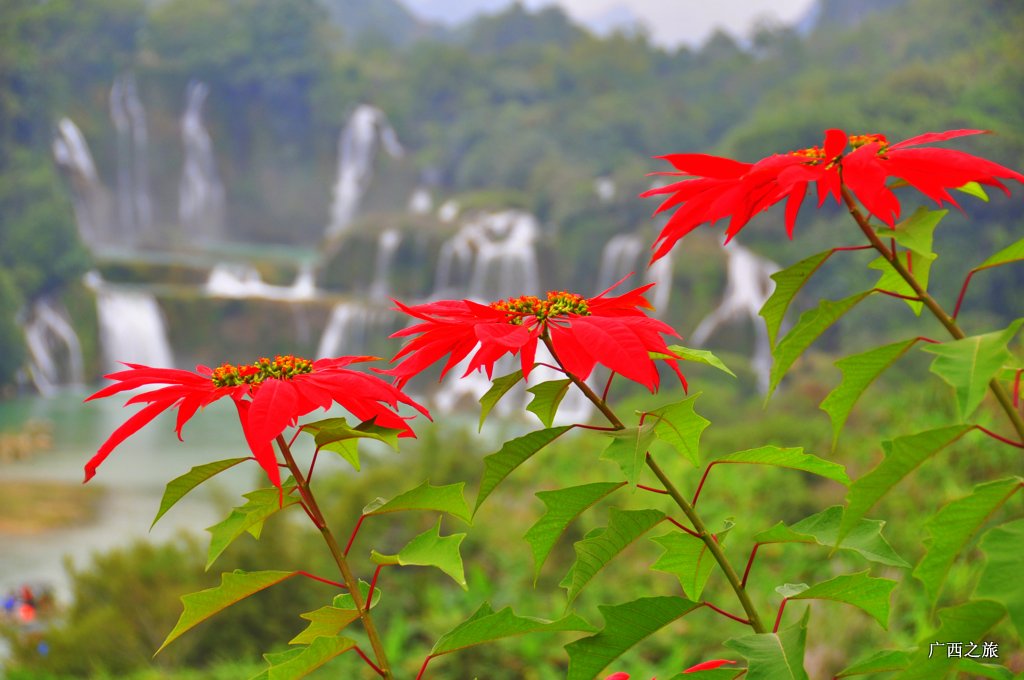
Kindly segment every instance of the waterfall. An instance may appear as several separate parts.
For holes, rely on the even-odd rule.
[[[325,235],[328,239],[343,235],[356,215],[361,201],[371,182],[379,143],[389,155],[395,158],[401,157],[404,152],[395,132],[391,127],[384,113],[375,107],[363,104],[358,106],[349,118],[340,135],[338,149],[337,181],[334,187],[330,218]]]
[[[33,382],[40,394],[50,396],[62,385],[76,385],[84,383],[83,360],[80,342],[68,319],[68,313],[61,303],[45,298],[35,300],[23,329],[30,357],[29,371]]]
[[[212,268],[204,288],[204,294],[213,297],[236,298],[252,298],[287,301],[302,301],[315,298],[317,294],[313,269],[311,263],[305,261],[300,266],[293,283],[289,287],[264,283],[259,271],[252,265],[243,263],[219,263]]]
[[[375,265],[374,278],[369,291],[371,299],[378,300],[387,300],[390,292],[390,274],[395,253],[401,242],[403,236],[399,230],[391,228],[381,232],[378,239],[378,247]]]
[[[149,187],[148,158],[148,136],[144,110],[138,95],[136,81],[132,74],[123,74],[114,80],[109,96],[110,114],[117,136],[117,184],[116,199],[118,224],[121,237],[131,244],[151,233],[153,225],[153,213]]]
[[[719,306],[700,322],[691,339],[692,345],[703,346],[713,333],[724,324],[746,316],[752,320],[755,330],[755,345],[751,362],[758,379],[758,388],[762,394],[766,393],[769,383],[771,363],[771,350],[766,328],[758,313],[774,289],[774,281],[769,277],[780,269],[777,264],[759,256],[735,242],[724,248],[727,258],[727,281],[723,298]]]
[[[109,241],[111,218],[109,196],[99,177],[89,148],[80,130],[70,119],[65,117],[59,121],[52,147],[55,160],[68,177],[71,185],[72,204],[79,235],[84,243],[93,245]]]
[[[594,191],[601,203],[609,203],[614,199],[616,192],[616,187],[614,181],[609,177],[600,177],[594,180]]]
[[[418,215],[427,215],[433,210],[433,199],[429,191],[423,187],[417,187],[410,196],[408,203],[408,210],[411,214]]]
[[[342,302],[335,306],[321,338],[316,354],[317,358],[366,354],[370,339],[387,336],[400,321],[396,312],[379,305],[368,305],[358,302]]]
[[[646,253],[644,240],[636,233],[619,234],[611,238],[603,249],[598,276],[597,291],[604,291],[631,273],[637,274],[642,282],[657,284],[646,294],[655,309],[656,315],[662,315],[667,308],[671,293],[673,272],[671,255],[666,255],[648,267],[640,257]],[[627,290],[640,284],[627,280],[622,287]]]
[[[186,108],[181,120],[181,129],[184,152],[184,160],[179,191],[179,221],[187,239],[200,242],[222,239],[224,235],[225,193],[217,172],[211,139],[202,121],[202,108],[208,94],[208,86],[198,81],[191,81],[186,90]]]
[[[105,369],[109,371],[116,371],[122,368],[122,361],[156,367],[173,367],[174,362],[163,316],[153,293],[119,288],[105,283],[97,272],[90,272],[86,278],[86,283],[96,294],[100,337]]]

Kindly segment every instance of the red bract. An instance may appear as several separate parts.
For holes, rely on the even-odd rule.
[[[176,431],[180,440],[183,426],[200,409],[224,397],[230,397],[237,408],[245,438],[256,460],[263,468],[274,485],[280,487],[279,469],[271,443],[286,427],[295,425],[298,418],[320,408],[326,409],[337,402],[362,421],[372,419],[379,426],[401,430],[400,436],[414,436],[405,419],[395,412],[402,402],[429,416],[426,410],[395,387],[374,376],[344,368],[352,363],[371,360],[375,357],[344,357],[311,361],[291,356],[278,356],[273,360],[262,358],[250,366],[225,364],[215,369],[200,365],[195,372],[127,363],[128,369],[105,376],[116,382],[90,396],[86,401],[151,386],[159,387],[132,395],[125,404],[147,404],[114,431],[85,466],[85,481],[91,480],[99,466],[116,446],[168,409],[177,408]]]
[[[682,671],[684,674],[689,673],[693,673],[701,671],[715,669],[728,664],[735,664],[736,662],[732,660],[719,659],[717,660],[712,660],[700,663]]]
[[[1024,175],[990,161],[959,151],[940,148],[910,148],[959,137],[986,133],[981,130],[957,130],[919,135],[891,145],[883,134],[848,136],[843,130],[831,129],[826,132],[823,145],[784,154],[772,155],[753,164],[702,154],[675,154],[663,156],[678,171],[654,174],[693,177],[645,192],[640,197],[669,194],[655,214],[677,208],[657,239],[652,261],[666,254],[678,240],[700,225],[730,218],[726,233],[726,242],[738,233],[754,215],[786,199],[786,229],[791,238],[796,218],[810,182],[816,186],[820,206],[829,195],[840,201],[840,188],[845,185],[873,216],[892,227],[902,211],[899,201],[886,182],[891,178],[898,178],[941,205],[946,202],[958,205],[948,191],[973,182],[997,187],[1010,193],[1000,179],[1013,179],[1024,183]]]
[[[643,294],[653,283],[617,296],[607,296],[608,291],[590,299],[566,292],[549,292],[546,299],[524,296],[484,305],[468,300],[452,300],[409,306],[397,301],[398,309],[423,321],[396,333],[391,337],[414,337],[391,361],[405,359],[394,368],[382,372],[395,376],[398,386],[448,354],[448,359],[442,370],[442,377],[454,366],[472,354],[466,374],[483,367],[490,378],[496,361],[507,354],[520,356],[523,374],[528,377],[534,363],[538,341],[548,337],[558,359],[567,371],[585,381],[598,363],[656,392],[659,382],[658,372],[649,352],[671,353],[661,335],[679,336],[668,324],[646,316],[641,309],[652,307]],[[673,358],[668,363],[677,374],[685,388],[686,382]]]

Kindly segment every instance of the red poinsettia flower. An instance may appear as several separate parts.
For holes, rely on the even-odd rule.
[[[735,664],[737,661],[721,659],[713,660],[700,663],[682,671],[684,674],[689,673],[693,673],[701,671],[715,669],[728,664]]]
[[[1024,183],[1024,175],[990,161],[956,150],[928,147],[916,149],[922,145],[987,132],[982,130],[954,130],[938,133],[927,133],[893,144],[880,134],[848,136],[843,130],[831,129],[825,133],[823,145],[784,154],[773,155],[752,164],[704,154],[674,154],[660,157],[671,163],[677,171],[654,174],[692,177],[644,192],[641,197],[669,194],[655,214],[677,208],[657,239],[652,261],[664,255],[685,235],[700,225],[729,217],[726,242],[738,233],[754,215],[786,199],[786,229],[791,238],[796,218],[810,182],[816,185],[820,206],[829,195],[840,201],[840,187],[845,185],[873,216],[892,227],[901,213],[899,200],[887,184],[888,178],[896,178],[917,189],[940,205],[946,202],[958,205],[948,190],[973,182],[997,187],[1010,193],[1000,179],[1013,179]]]
[[[618,296],[607,296],[610,289],[591,299],[565,292],[549,292],[546,299],[526,295],[485,305],[468,300],[447,300],[411,306],[395,301],[398,309],[424,322],[396,332],[392,337],[414,337],[391,361],[405,359],[395,367],[382,373],[394,375],[399,386],[448,354],[442,377],[454,366],[472,354],[466,374],[481,368],[491,377],[496,361],[507,354],[520,356],[523,373],[527,378],[533,367],[538,341],[549,340],[561,365],[570,373],[585,381],[598,363],[654,391],[659,385],[658,370],[648,352],[671,354],[661,335],[679,336],[668,324],[645,315],[641,308],[652,308],[643,293],[654,284],[649,284]],[[686,382],[673,358],[668,362],[686,388]]]
[[[114,431],[85,466],[85,481],[91,480],[99,466],[116,446],[168,409],[177,408],[176,431],[180,440],[183,426],[200,409],[224,397],[230,397],[237,408],[244,435],[253,455],[274,485],[280,487],[279,469],[271,443],[287,427],[295,425],[298,418],[320,408],[326,409],[337,402],[362,421],[373,419],[379,426],[401,430],[399,436],[414,436],[405,418],[396,413],[399,404],[408,404],[429,417],[426,410],[395,387],[374,376],[345,368],[351,363],[372,360],[376,357],[342,357],[312,361],[292,356],[278,356],[271,360],[265,357],[250,365],[225,364],[215,369],[199,365],[196,372],[167,368],[154,368],[137,364],[126,364],[128,369],[105,376],[115,382],[90,396],[86,401],[151,386],[159,387],[132,395],[125,404],[147,404]]]

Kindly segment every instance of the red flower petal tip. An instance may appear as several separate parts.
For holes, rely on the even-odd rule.
[[[700,663],[682,671],[684,674],[697,672],[707,670],[712,670],[728,664],[734,664],[737,662],[732,660],[719,659],[717,660],[712,660]]]

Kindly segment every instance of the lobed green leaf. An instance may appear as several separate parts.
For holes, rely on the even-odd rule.
[[[601,454],[600,459],[614,462],[619,466],[631,486],[636,486],[645,461],[647,451],[655,438],[654,425],[647,423],[643,425],[605,433],[611,438],[611,442]]]
[[[547,509],[546,513],[528,530],[524,537],[529,544],[534,558],[534,584],[535,586],[542,567],[551,551],[570,523],[584,511],[614,491],[624,486],[626,482],[600,482],[565,488],[558,490],[537,492],[535,495],[540,499]]]
[[[803,313],[793,328],[772,350],[774,360],[771,372],[768,396],[773,393],[781,380],[795,361],[823,332],[857,304],[876,291],[867,290],[836,301],[822,300],[818,306]]]
[[[930,537],[924,540],[927,550],[912,574],[921,581],[932,601],[936,600],[952,563],[974,535],[996,510],[1024,486],[1024,480],[1018,477],[1012,477],[975,486],[971,494],[948,503],[926,522],[924,526]]]
[[[473,513],[475,515],[482,503],[507,476],[516,468],[540,450],[570,429],[569,425],[536,431],[508,441],[504,443],[499,451],[484,458],[485,471],[481,483]]]
[[[642,640],[674,621],[702,606],[698,603],[683,598],[662,596],[643,598],[617,605],[597,605],[605,621],[605,627],[595,635],[580,639],[565,646],[570,659],[566,680],[591,680],[613,661]]]
[[[194,488],[216,475],[242,462],[251,459],[247,457],[242,457],[216,461],[193,467],[190,471],[176,478],[167,484],[162,498],[158,512],[151,525],[151,529],[164,514]]]
[[[925,258],[934,259],[933,240],[934,230],[942,219],[948,214],[948,210],[931,210],[921,205],[910,218],[896,225],[894,229],[884,228],[875,231],[877,235],[884,238],[891,238],[909,250]],[[917,270],[912,270],[916,276]]]
[[[866,658],[858,661],[836,674],[836,680],[859,675],[867,675],[902,670],[907,667],[913,651],[895,650],[883,650],[873,654]]]
[[[526,389],[534,396],[525,409],[534,413],[545,427],[551,427],[553,423],[558,407],[571,385],[571,380],[567,379],[547,381]]]
[[[716,564],[715,560],[706,543],[698,537],[679,531],[673,531],[667,534],[650,539],[660,545],[665,551],[650,568],[655,570],[670,573],[676,576],[686,596],[692,600],[699,601],[704,588]],[[714,536],[721,544],[733,524],[729,524]]]
[[[701,393],[697,393],[684,400],[670,404],[648,412],[647,417],[654,420],[654,433],[657,438],[669,444],[696,466],[700,466],[699,442],[703,432],[711,422],[695,412],[694,403]]]
[[[808,676],[803,666],[809,609],[797,623],[776,633],[754,634],[732,639],[725,642],[725,646],[735,650],[749,661],[745,680],[808,680]]]
[[[299,498],[290,495],[295,491],[294,481],[290,479],[280,490],[273,487],[258,490],[242,495],[249,500],[244,505],[234,508],[226,519],[206,529],[211,535],[206,566],[207,570],[233,541],[247,531],[258,539],[264,521],[281,510],[299,503]]]
[[[222,580],[219,586],[182,596],[183,611],[178,621],[156,653],[190,629],[231,605],[249,596],[294,576],[298,572],[290,571],[266,571],[246,572],[237,569],[233,572],[222,574]]]
[[[598,572],[629,545],[664,519],[665,514],[657,510],[650,509],[638,510],[622,510],[611,507],[608,527],[591,532],[586,538],[575,543],[576,560],[561,585],[567,588],[567,597],[570,604]]]
[[[501,398],[519,382],[523,379],[523,374],[522,370],[518,370],[508,375],[493,379],[491,386],[485,394],[480,398],[479,402],[481,405],[481,413],[479,421],[478,430],[481,430],[487,416]]]
[[[888,629],[889,602],[892,591],[898,583],[890,579],[873,578],[868,575],[868,571],[851,574],[843,574],[824,582],[814,585],[800,593],[788,597],[793,600],[805,600],[809,599],[830,600],[845,603],[860,608],[874,618],[883,628]]]
[[[669,345],[668,348],[672,355],[655,352],[651,352],[652,358],[663,359],[679,358],[688,361],[708,365],[726,373],[735,378],[737,376],[718,357],[708,350],[688,348],[680,345]]]
[[[940,344],[928,345],[922,350],[937,355],[929,369],[955,388],[959,419],[963,422],[976,410],[985,396],[989,383],[1004,365],[1013,358],[1007,347],[1024,322],[1022,318],[1016,320],[1003,330]]]
[[[438,656],[505,638],[540,632],[578,631],[585,632],[595,632],[595,628],[576,614],[572,613],[553,621],[516,615],[510,606],[495,612],[486,601],[471,617],[440,637],[430,652],[430,656]]]
[[[319,637],[315,639],[307,646],[278,653],[263,655],[271,667],[252,680],[297,680],[306,676],[313,671],[345,652],[355,647],[356,641],[345,637]]]
[[[319,637],[335,637],[348,625],[359,618],[359,612],[351,595],[346,592],[335,597],[332,604],[307,613],[300,614],[301,618],[309,620],[311,624],[288,643],[292,645],[301,644],[309,644]],[[363,581],[359,581],[359,586],[363,602],[367,602],[369,593],[369,584]],[[371,609],[379,602],[381,593],[380,589],[375,587],[373,601],[370,605]]]
[[[832,445],[834,450],[840,433],[855,403],[867,388],[881,373],[909,350],[918,339],[912,339],[875,348],[865,352],[847,357],[836,362],[836,366],[841,370],[842,378],[838,386],[821,402],[820,406],[831,418],[833,429],[833,441]]]
[[[336,453],[352,465],[356,471],[360,471],[360,462],[358,452],[358,443],[360,439],[370,439],[385,443],[394,450],[398,451],[398,436],[401,431],[376,425],[372,419],[360,423],[354,427],[350,426],[344,417],[326,419],[303,425],[301,431],[314,436],[317,448]]]
[[[935,642],[945,643],[949,642],[980,641],[986,633],[1004,617],[1005,611],[998,603],[986,600],[974,600],[957,606],[939,610],[938,614],[941,624],[936,632],[920,640],[917,651],[913,653],[905,669],[892,680],[932,680],[945,677],[955,666],[960,659],[947,657],[945,645],[932,649],[931,644]]]
[[[378,497],[362,509],[362,514],[366,516],[379,515],[392,512],[426,510],[446,513],[467,523],[471,523],[471,513],[464,496],[464,482],[446,485],[434,486],[427,480],[413,489],[402,493],[389,500]]]
[[[832,249],[813,255],[770,276],[775,282],[774,290],[769,298],[762,307],[759,313],[765,320],[770,342],[774,349],[785,314],[795,296],[811,277],[832,254]]]
[[[1002,249],[988,258],[983,262],[971,271],[976,271],[1012,263],[1020,261],[1024,261],[1024,239],[1022,239]]]
[[[403,566],[431,566],[439,568],[459,584],[464,590],[468,589],[464,573],[463,563],[459,547],[466,536],[465,532],[442,537],[440,533],[441,520],[439,517],[437,524],[432,528],[414,538],[396,555],[384,555],[372,550],[371,557],[377,564],[395,564]]]
[[[799,470],[824,477],[845,485],[850,485],[850,480],[846,474],[844,466],[828,461],[811,454],[804,453],[802,448],[784,448],[771,445],[767,445],[754,449],[738,452],[717,459],[712,463],[717,464],[727,463],[734,464],[762,464]]]
[[[1018,637],[1024,639],[1024,581],[1020,578],[1022,554],[1021,549],[1024,545],[1024,519],[1020,519],[991,528],[985,533],[980,542],[980,547],[986,557],[986,563],[976,587],[974,595],[979,598],[988,599],[1001,603],[1006,609],[1010,618],[1017,630]]]
[[[876,467],[854,482],[847,493],[847,508],[844,514],[837,539],[840,545],[867,511],[896,484],[933,455],[962,436],[972,428],[966,425],[956,425],[926,431],[882,442],[885,457]]]

